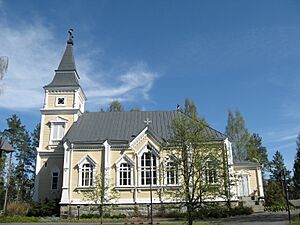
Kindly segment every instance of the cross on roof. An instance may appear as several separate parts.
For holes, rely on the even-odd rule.
[[[148,117],[144,122],[146,125],[150,125],[152,122]]]

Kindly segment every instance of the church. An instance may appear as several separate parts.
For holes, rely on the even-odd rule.
[[[63,56],[51,82],[44,86],[44,103],[41,109],[41,126],[39,146],[37,150],[35,187],[33,200],[38,201],[46,199],[59,199],[61,215],[71,216],[76,215],[78,207],[88,211],[95,203],[87,199],[84,194],[94,188],[96,176],[100,171],[107,188],[105,194],[109,196],[112,191],[118,193],[118,198],[104,203],[107,204],[114,204],[128,214],[139,208],[142,214],[152,200],[154,204],[173,204],[175,200],[164,194],[164,190],[173,190],[181,188],[179,174],[171,170],[161,171],[158,165],[163,164],[167,167],[171,165],[163,152],[162,146],[170,137],[170,127],[174,119],[184,115],[180,110],[168,111],[100,112],[85,112],[85,104],[87,97],[79,83],[80,77],[76,67],[74,55],[74,42],[72,34],[70,34]],[[247,204],[253,206],[258,205],[260,200],[264,198],[261,167],[256,163],[244,161],[235,161],[232,152],[231,143],[228,137],[208,126],[205,129],[205,134],[211,142],[218,143],[226,154],[226,160],[230,184],[230,202]],[[225,198],[218,198],[213,201],[225,202]],[[151,146],[152,154],[149,154],[149,146]],[[159,173],[165,174],[159,179]],[[215,182],[210,177],[209,182]]]

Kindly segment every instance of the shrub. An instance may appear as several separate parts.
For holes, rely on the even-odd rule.
[[[10,216],[26,216],[28,213],[31,207],[30,204],[21,202],[12,202],[14,203],[9,203],[7,206],[7,215]]]
[[[29,212],[28,211],[28,216],[59,216],[60,212],[59,200],[58,199],[54,200],[50,200],[46,199],[45,200],[41,202],[33,203],[33,204]]]
[[[230,216],[245,215],[249,215],[253,213],[253,209],[250,207],[242,206],[238,206],[233,208],[230,210]]]

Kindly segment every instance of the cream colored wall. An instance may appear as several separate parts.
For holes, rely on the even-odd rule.
[[[244,167],[235,167],[234,169],[236,177],[236,185],[238,185],[238,176],[241,172],[246,174],[250,174],[248,176],[249,188],[250,186],[249,194],[252,195],[258,195],[259,188],[258,185],[258,176],[257,178],[256,168]],[[237,189],[238,191],[238,188]]]
[[[71,154],[71,164],[70,168],[71,172],[70,188],[71,194],[70,199],[73,200],[80,199],[84,199],[82,192],[77,190],[79,179],[78,162],[82,159],[86,157],[87,155],[91,157],[97,164],[95,169],[97,174],[98,173],[99,173],[104,152],[103,150],[94,151],[90,151],[86,150],[88,151],[72,151]]]
[[[58,106],[56,104],[56,98],[59,97],[66,97],[66,101],[65,105],[60,105],[59,107],[67,108],[72,108],[74,104],[74,93],[65,93],[61,92],[63,93],[48,93],[48,99],[47,103],[46,108],[57,108]]]
[[[74,115],[44,115],[44,124],[40,124],[43,126],[42,140],[42,146],[41,144],[42,149],[48,149],[48,147],[50,139],[50,131],[51,133],[50,125],[49,121],[56,119],[54,118],[60,117],[68,121],[67,122],[65,129],[65,134],[74,122]]]

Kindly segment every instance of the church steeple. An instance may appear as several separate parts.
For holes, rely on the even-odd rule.
[[[75,63],[73,47],[74,43],[73,38],[73,29],[68,30],[69,35],[69,39],[68,39],[66,48],[57,70],[55,70],[55,75],[52,81],[52,82],[45,86],[44,87],[44,88],[61,87],[80,87],[78,79],[79,80],[80,79],[76,69],[76,65]]]

